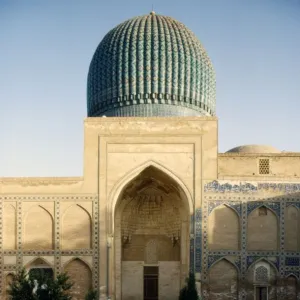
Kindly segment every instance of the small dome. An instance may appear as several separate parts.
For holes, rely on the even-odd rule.
[[[280,153],[282,152],[272,146],[266,145],[243,145],[231,149],[225,153]]]
[[[152,12],[150,14],[133,18],[120,24],[107,33],[97,48],[90,64],[87,87],[87,105],[89,117],[108,116],[138,116],[142,117],[161,116],[184,116],[215,115],[215,74],[209,57],[198,39],[186,26],[170,17],[163,16]]]

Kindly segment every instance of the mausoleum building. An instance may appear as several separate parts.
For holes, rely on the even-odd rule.
[[[60,178],[0,178],[0,245],[1,249],[0,274],[2,299],[7,299],[6,288],[19,268],[40,269],[55,275],[67,270],[75,284],[72,289],[73,300],[83,300],[85,294],[90,288],[99,289],[101,299],[128,300],[176,300],[189,272],[195,273],[198,291],[204,299],[253,299],[258,300],[299,299],[300,255],[300,153],[283,152],[271,146],[249,145],[234,148],[225,153],[218,153],[218,120],[216,116],[216,81],[214,69],[207,53],[194,33],[176,19],[152,13],[133,18],[122,23],[107,33],[97,48],[90,64],[87,83],[87,117],[84,121],[84,165],[82,177]]]

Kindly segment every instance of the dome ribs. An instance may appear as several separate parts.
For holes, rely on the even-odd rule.
[[[118,51],[120,43],[120,38],[122,30],[122,26],[118,26],[116,32],[115,39],[112,44],[113,44],[113,48],[112,59],[111,64],[112,62],[112,96],[113,102],[117,102],[119,94],[118,89]]]
[[[165,69],[165,88],[164,92],[166,95],[168,101],[172,101],[169,99],[169,95],[171,95],[172,91],[172,79],[171,81],[172,75],[172,50],[170,33],[166,18],[164,17],[160,18],[162,19],[164,27],[165,39],[166,42],[165,43],[166,62]]]
[[[152,72],[151,77],[152,89],[151,87],[152,98],[157,102],[156,96],[158,93],[158,77],[159,67],[158,63],[159,59],[158,60],[159,46],[158,32],[157,25],[157,18],[155,14],[154,15],[150,15],[151,23],[151,39],[152,37],[151,44],[152,47],[151,52],[151,68]],[[155,94],[154,97],[153,98],[153,94]]]
[[[106,95],[105,100],[108,101],[112,101],[114,97],[113,98],[113,94],[112,90],[114,86],[113,78],[114,72],[113,73],[114,62],[112,58],[113,58],[114,54],[113,55],[114,49],[114,45],[116,42],[116,37],[118,30],[116,27],[112,34],[112,38],[113,42],[111,43],[109,43],[108,52],[107,56],[108,56],[107,66],[106,83]]]
[[[130,37],[130,44],[129,49],[132,49],[129,54],[129,75],[130,73],[129,80],[129,94],[130,100],[134,100],[135,99],[130,99],[135,95],[136,95],[137,72],[137,45],[137,38],[139,25],[141,21],[139,18],[136,18],[135,22],[134,22]]]
[[[168,17],[166,17],[169,27],[171,37],[172,55],[172,94],[172,104],[176,98],[176,97],[178,94],[178,83],[179,73],[178,66],[179,68],[178,57],[178,50],[177,41],[173,26],[172,25],[172,20]]]
[[[185,68],[184,64],[185,58],[184,59],[185,54],[183,51],[183,42],[180,34],[178,28],[173,20],[170,20],[171,25],[176,39],[176,43],[178,56],[177,55],[178,72],[177,89],[176,98],[178,101],[182,101],[184,99],[182,99],[184,95],[184,76]]]
[[[132,29],[134,24],[136,20],[135,19],[131,19],[127,24],[127,25],[124,31],[123,52],[123,58],[122,62],[123,66],[122,80],[123,86],[122,85],[123,91],[123,97],[125,97],[125,104],[128,104],[129,96],[129,80],[130,74],[129,70],[130,66],[130,62],[129,57],[130,59],[130,53],[132,49],[130,49],[130,38]]]
[[[165,88],[165,81],[166,61],[166,53],[165,38],[164,25],[162,19],[163,18],[157,18],[158,24],[158,42],[159,46],[158,53],[159,60],[158,61],[159,72],[158,73],[158,90],[159,96],[158,96],[161,102],[162,95],[166,93]]]
[[[141,18],[140,24],[139,25],[137,41],[137,51],[138,49],[137,55],[137,66],[138,64],[137,71],[137,84],[136,82],[137,88],[137,92],[139,100],[139,103],[143,103],[143,101],[140,96],[144,94],[144,44],[144,30],[145,26],[146,18]]]
[[[190,43],[189,45],[188,40],[186,37],[186,31],[184,27],[183,27],[181,23],[178,22],[174,24],[176,26],[181,38],[183,49],[183,60],[181,64],[182,64],[184,69],[183,74],[184,77],[183,82],[183,91],[184,101],[190,103],[190,89],[191,73],[190,58],[191,60],[190,47]]]
[[[145,100],[146,103],[151,103],[149,99],[149,95],[151,92],[151,18],[148,16],[146,16],[146,20],[144,32],[144,86]]]
[[[90,65],[87,84],[88,116],[158,116],[215,115],[215,77],[214,70],[208,56],[197,37],[183,24],[170,17],[158,15],[152,12],[150,15],[140,16],[125,21],[107,33],[97,48]]]

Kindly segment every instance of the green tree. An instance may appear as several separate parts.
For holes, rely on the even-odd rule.
[[[186,280],[186,286],[183,287],[180,292],[179,299],[180,300],[200,300],[196,287],[195,277],[193,273],[191,272]]]
[[[98,292],[95,290],[89,290],[85,297],[85,300],[98,300]]]
[[[70,280],[69,276],[65,273],[61,273],[53,280],[48,280],[48,283],[45,284],[48,286],[48,298],[38,298],[41,300],[70,300],[73,298],[70,294],[70,289],[72,288],[73,284]],[[40,293],[41,296],[45,295],[45,293],[41,293],[42,289],[39,289]]]
[[[9,295],[12,300],[34,300],[38,299],[34,296],[33,292],[34,286],[34,282],[33,278],[30,278],[25,270],[26,269],[23,269],[20,271],[15,275],[13,280],[9,287],[8,292]]]
[[[8,290],[11,300],[71,300],[70,290],[73,284],[69,280],[69,276],[65,273],[59,274],[55,280],[51,277],[44,276],[39,273],[29,272],[29,275],[23,268],[15,277]]]

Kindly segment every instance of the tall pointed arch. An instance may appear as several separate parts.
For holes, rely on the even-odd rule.
[[[191,193],[187,187],[180,178],[171,171],[165,167],[158,163],[152,160],[149,160],[143,164],[136,168],[135,168],[129,172],[116,183],[108,197],[107,214],[107,218],[110,232],[114,232],[114,215],[115,209],[121,193],[125,186],[145,170],[150,167],[156,168],[171,178],[177,183],[180,188],[180,193],[181,191],[183,197],[185,197],[187,201],[190,214],[193,214],[194,206],[194,202]]]
[[[292,274],[288,276],[285,281],[286,289],[286,300],[297,300],[297,291],[298,279]]]
[[[235,265],[226,259],[224,258],[215,263],[210,269],[209,272],[210,299],[218,299],[218,295],[222,295],[225,299],[237,299],[238,295],[238,271]]]
[[[87,249],[91,248],[92,234],[92,226],[91,217],[89,213],[81,206],[77,204],[73,204],[64,213],[62,219],[62,236],[61,243],[62,249]]]
[[[210,250],[238,250],[240,247],[240,221],[239,216],[235,210],[230,207],[226,205],[220,205],[215,208],[210,214],[208,218],[208,242]]]
[[[16,239],[17,229],[16,214],[16,210],[14,206],[10,204],[5,204],[3,210],[3,249],[12,249],[12,250],[16,249]]]
[[[114,239],[114,249],[110,252],[115,256],[111,277],[116,279],[116,298],[127,297],[126,290],[121,290],[120,286],[128,285],[128,278],[136,283],[143,279],[142,277],[136,278],[137,274],[143,274],[143,265],[141,261],[145,263],[145,259],[152,264],[157,261],[160,266],[160,272],[167,272],[170,267],[180,271],[172,275],[174,280],[167,280],[169,285],[172,286],[169,296],[176,298],[179,291],[180,283],[184,283],[186,274],[188,274],[190,241],[189,237],[190,227],[190,215],[193,211],[192,199],[186,187],[173,173],[161,166],[150,161],[126,175],[115,186],[110,195],[109,214],[111,219],[110,224]],[[157,258],[147,260],[147,243],[151,239],[157,240]],[[138,294],[137,298],[141,299],[143,295]],[[162,287],[159,291],[164,292]],[[133,271],[138,268],[137,272]]]
[[[285,250],[290,251],[298,251],[299,247],[299,210],[296,206],[292,205],[291,205],[286,208],[285,215]]]
[[[23,248],[28,250],[33,249],[37,250],[38,249],[53,249],[53,232],[54,234],[53,225],[53,219],[51,214],[43,207],[39,205],[33,205],[27,213],[24,219],[24,231],[23,244]]]
[[[247,246],[248,250],[257,250],[255,251],[271,250],[275,251],[278,249],[279,231],[278,218],[276,214],[268,207],[263,205],[258,207],[251,212],[248,217],[247,226]]]
[[[71,289],[71,295],[72,295],[74,299],[84,299],[84,296],[85,298],[87,292],[92,288],[92,273],[90,268],[87,263],[86,263],[82,260],[79,258],[74,258],[65,265],[64,270],[69,276],[71,281],[74,283]]]

